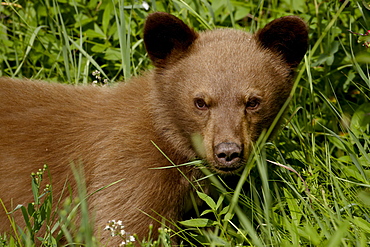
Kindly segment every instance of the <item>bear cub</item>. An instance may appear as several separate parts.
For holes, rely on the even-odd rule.
[[[117,86],[108,87],[76,86],[21,79],[0,78],[0,197],[9,212],[19,204],[26,205],[34,200],[30,188],[30,174],[47,164],[51,174],[54,198],[65,198],[69,193],[62,193],[66,183],[76,188],[70,164],[83,165],[87,189],[89,193],[115,182],[119,182],[89,197],[88,201],[95,220],[95,231],[105,242],[113,241],[108,232],[103,230],[109,220],[122,220],[125,230],[142,238],[147,236],[149,223],[158,229],[163,218],[173,221],[181,220],[186,208],[186,199],[193,188],[189,181],[194,181],[205,175],[195,166],[177,166],[164,169],[172,164],[162,153],[163,152],[176,166],[200,157],[212,172],[226,175],[235,174],[245,166],[253,144],[264,129],[269,127],[290,93],[293,84],[294,72],[308,48],[308,33],[306,24],[299,17],[287,16],[272,21],[254,35],[241,31],[229,29],[219,29],[197,33],[175,16],[165,13],[152,13],[147,19],[144,30],[144,41],[149,56],[155,67],[152,71]],[[0,232],[10,231],[10,224],[2,207],[0,213]],[[12,214],[18,219],[21,214],[18,210]]]

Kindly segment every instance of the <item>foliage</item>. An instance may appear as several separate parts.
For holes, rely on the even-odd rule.
[[[370,6],[367,1],[283,0],[252,0],[248,1],[226,0],[189,0],[147,1],[148,11],[144,1],[125,2],[121,1],[52,0],[20,1],[15,2],[5,1],[0,5],[0,76],[23,77],[73,83],[90,83],[96,78],[91,73],[97,70],[102,78],[114,82],[128,78],[151,66],[145,52],[142,39],[142,30],[145,18],[149,12],[164,11],[176,15],[197,30],[230,27],[253,32],[275,18],[286,15],[299,15],[307,21],[310,31],[310,49],[301,65],[297,70],[297,77],[291,99],[286,123],[273,142],[263,140],[255,146],[255,151],[235,188],[228,188],[220,177],[209,175],[219,191],[219,198],[211,198],[200,191],[196,194],[208,207],[199,213],[199,218],[182,221],[177,226],[180,231],[175,233],[162,230],[160,239],[156,242],[150,239],[141,245],[169,245],[168,238],[173,235],[179,235],[184,243],[217,246],[367,246],[370,242],[370,108],[369,98],[370,84],[368,65],[370,61],[367,33],[370,28]],[[27,225],[26,235],[21,234],[23,230],[15,229],[14,236],[2,235],[0,246],[31,246],[34,240],[33,233],[39,222],[58,224],[50,220],[50,198],[46,193],[43,203],[21,208],[23,214],[33,225]],[[51,234],[44,238],[50,247],[56,243]],[[70,238],[70,242],[87,240]],[[39,196],[34,188],[35,202]],[[68,214],[73,214],[69,207]]]

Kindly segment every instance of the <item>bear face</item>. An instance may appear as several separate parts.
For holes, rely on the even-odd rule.
[[[222,174],[235,173],[243,167],[250,154],[252,147],[264,129],[268,129],[282,106],[288,97],[291,90],[294,69],[302,58],[307,48],[307,28],[304,22],[296,17],[291,16],[278,19],[271,23],[254,35],[235,30],[223,29],[196,33],[177,20],[171,25],[172,16],[165,22],[173,32],[161,35],[156,42],[172,48],[166,50],[162,47],[156,47],[151,34],[156,29],[148,18],[145,40],[149,55],[156,66],[155,75],[155,88],[152,96],[156,106],[161,105],[154,109],[154,118],[160,132],[164,136],[174,145],[181,145],[181,150],[187,150],[186,155],[205,159],[207,164],[215,171]],[[162,14],[161,19],[165,18],[166,14]]]

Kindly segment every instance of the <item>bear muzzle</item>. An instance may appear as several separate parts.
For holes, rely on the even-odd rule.
[[[217,144],[214,148],[214,156],[215,162],[214,167],[222,173],[230,173],[240,169],[243,165],[242,159],[243,157],[243,153],[244,149],[243,146],[233,142],[224,142]]]

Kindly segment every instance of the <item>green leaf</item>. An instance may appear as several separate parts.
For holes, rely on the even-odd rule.
[[[206,215],[206,214],[210,213],[214,213],[214,211],[209,209],[208,210],[204,210],[201,214],[200,216]]]
[[[229,212],[227,213],[226,214],[224,218],[225,221],[229,221],[230,220],[234,217],[234,213]]]
[[[308,222],[303,226],[305,227],[299,227],[298,230],[298,234],[303,237],[307,239],[313,243],[316,246],[320,245],[320,243],[322,240],[322,238],[319,234],[317,228],[315,228],[310,224]]]
[[[34,198],[34,200],[35,204],[39,204],[39,186],[35,180],[35,178],[32,178],[32,191]]]
[[[23,217],[28,229],[31,229],[30,219],[29,218],[28,213],[26,208],[22,206],[21,209]]]
[[[350,232],[348,228],[349,228],[349,222],[347,221],[345,221],[339,225],[335,232],[323,246],[331,247],[335,247],[340,246],[341,241],[346,238],[346,235]]]
[[[357,60],[355,61],[361,64],[365,64],[370,63],[370,54],[367,52],[363,52],[358,54],[357,54],[355,58]]]
[[[242,19],[247,17],[250,12],[250,8],[248,8],[243,6],[239,6],[236,8],[235,15],[235,20],[238,21]]]
[[[109,60],[118,61],[116,60],[121,60],[121,54],[119,50],[120,49],[116,49],[108,48],[104,57],[104,59]]]
[[[224,195],[221,194],[218,199],[217,201],[216,208],[217,209],[219,209],[222,204],[222,203],[224,199]]]
[[[213,199],[211,197],[204,193],[197,191],[197,193],[200,199],[201,199],[206,202],[209,207],[213,210],[217,210],[217,206]]]
[[[365,232],[370,233],[370,222],[367,221],[359,217],[354,216],[353,223],[354,223],[360,228],[364,230]]]
[[[334,146],[341,150],[347,150],[347,147],[345,145],[343,140],[338,138],[339,137],[333,136],[329,136],[327,137],[329,141],[333,144],[334,144]]]
[[[343,174],[346,174],[346,176],[354,178],[359,181],[363,183],[367,183],[367,180],[365,178],[359,171],[355,165],[351,165],[353,166],[343,166],[342,169]]]
[[[106,49],[107,51],[108,46],[105,44],[98,44],[94,45],[92,48],[91,46],[91,51],[97,53],[101,53],[105,51]]]
[[[353,115],[351,121],[350,125],[350,129],[357,135],[361,135],[364,131],[365,132],[368,127],[370,123],[370,103],[366,103],[364,104],[363,104],[359,107],[357,109]]]
[[[230,206],[229,204],[228,206],[224,207],[219,214],[220,215],[226,214],[229,210]]]
[[[29,202],[27,209],[29,215],[32,216],[33,216],[34,212],[35,214],[35,209],[34,204],[30,203]]]
[[[23,204],[19,204],[11,211],[7,213],[10,214],[11,214],[25,206],[21,205]]]
[[[362,191],[361,191],[358,193],[358,197],[362,203],[369,207],[370,205],[370,191],[364,190]]]
[[[284,189],[284,194],[286,201],[287,202],[291,218],[292,218],[292,223],[297,226],[301,223],[300,222],[302,215],[299,205],[298,206],[297,201],[287,189]]]
[[[114,12],[112,1],[107,1],[105,7],[103,14],[102,21],[102,28],[104,33],[108,33],[107,32],[110,22],[110,20],[112,16],[113,10]]]
[[[181,224],[188,227],[208,227],[213,225],[213,221],[209,219],[203,218],[195,218],[197,219],[192,219],[178,222]]]
[[[306,5],[306,1],[302,0],[284,0],[285,3],[294,11],[305,12],[306,7],[307,3]]]
[[[104,39],[105,37],[105,35],[103,33],[99,32],[98,32],[95,30],[90,29],[86,31],[85,32],[84,34],[90,38],[100,38]]]

